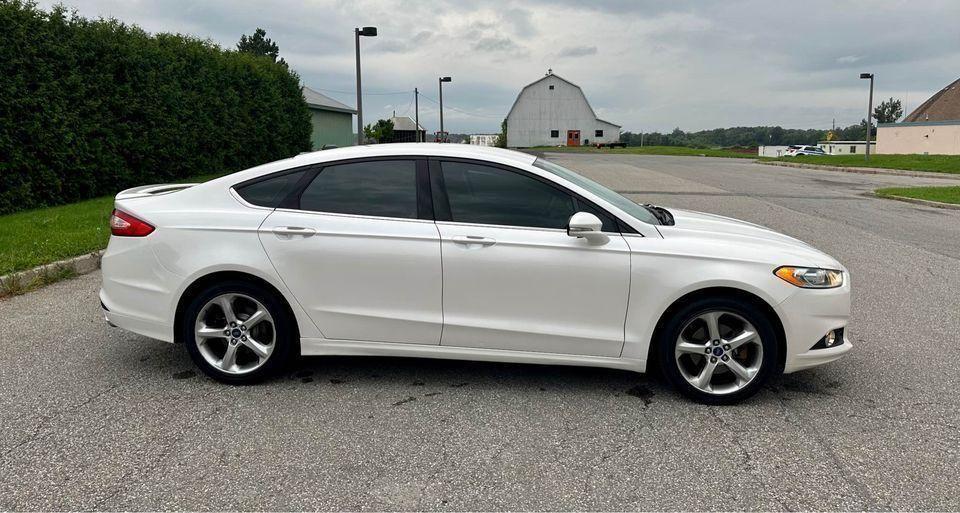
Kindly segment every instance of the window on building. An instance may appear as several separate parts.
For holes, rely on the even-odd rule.
[[[595,137],[603,137],[603,130],[595,130]]]
[[[850,153],[855,153],[856,151],[856,146],[850,146]]]
[[[326,167],[304,190],[300,199],[300,208],[304,210],[324,212],[413,219],[417,218],[416,164],[411,160],[359,162]]]
[[[553,85],[549,85],[549,90],[554,90],[555,88],[555,86]]]
[[[550,133],[550,137],[553,138],[558,138],[559,136],[559,130],[551,130]]]

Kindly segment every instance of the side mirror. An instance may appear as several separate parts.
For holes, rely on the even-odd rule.
[[[568,223],[567,234],[572,237],[585,238],[591,242],[605,242],[607,237],[602,231],[602,222],[596,215],[586,212],[578,212],[572,215]]]

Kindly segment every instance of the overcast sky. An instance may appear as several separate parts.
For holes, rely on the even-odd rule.
[[[650,2],[635,0],[524,1],[405,1],[365,0],[332,2],[319,0],[65,0],[85,17],[113,17],[153,32],[188,33],[232,48],[241,35],[262,26],[306,85],[350,105],[356,105],[353,27],[371,25],[379,27],[380,36],[362,40],[365,122],[396,113],[413,115],[413,87],[421,88],[421,123],[431,132],[437,129],[437,76],[450,74],[454,82],[445,85],[445,126],[449,132],[495,132],[522,87],[542,76],[548,69],[581,86],[598,115],[631,131],[695,130],[731,126],[778,125],[788,128],[829,128],[834,118],[838,126],[856,123],[866,115],[867,82],[858,80],[860,71],[874,72],[877,77],[875,98],[895,97],[904,100],[907,113],[960,74],[960,0],[771,2],[766,0]]]

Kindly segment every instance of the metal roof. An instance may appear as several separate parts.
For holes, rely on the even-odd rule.
[[[392,122],[395,131],[415,131],[417,126],[416,121],[408,116],[395,116],[390,118]],[[419,125],[419,131],[425,131],[422,125]]]
[[[929,122],[952,121],[960,120],[960,78],[937,92],[917,108],[904,119],[904,122]]]
[[[356,114],[356,110],[325,95],[303,85],[302,93],[308,107],[316,109]]]
[[[554,74],[551,70],[543,77],[523,87],[508,112],[507,117],[508,119],[518,103],[520,98],[527,89],[551,77],[558,79],[576,88],[580,93],[594,117],[597,121],[621,128],[622,126],[611,122],[599,119],[582,90],[578,85],[558,75]]]

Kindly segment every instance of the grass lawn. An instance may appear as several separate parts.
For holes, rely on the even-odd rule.
[[[888,197],[895,196],[913,198],[946,203],[960,204],[960,186],[929,186],[927,187],[907,187],[885,188],[879,189],[875,191],[878,196],[884,196]]]
[[[871,155],[870,160],[865,162],[863,155],[833,155],[829,156],[782,157],[774,159],[765,158],[760,160],[768,160],[845,167],[863,167],[925,171],[960,174],[960,155]]]
[[[105,247],[110,235],[108,223],[110,214],[113,208],[114,196],[105,196],[76,203],[21,212],[0,216],[0,276],[95,251]],[[185,181],[199,183],[221,175],[208,175]]]
[[[746,149],[742,150],[726,149],[703,149],[674,146],[633,146],[625,148],[610,149],[606,148],[598,149],[592,146],[569,147],[563,146],[555,147],[546,146],[533,148],[529,150],[548,152],[592,153],[665,155],[682,156],[696,156],[757,159],[757,150]]]

